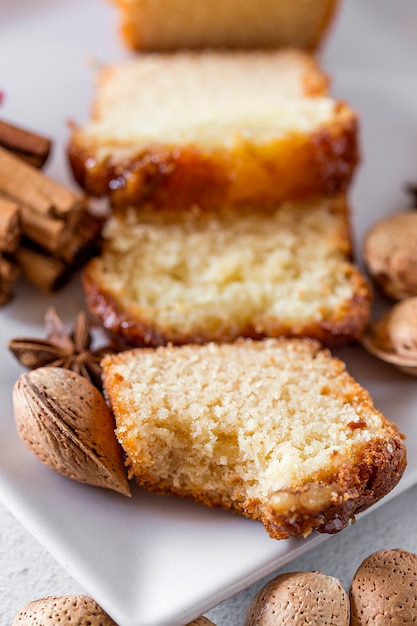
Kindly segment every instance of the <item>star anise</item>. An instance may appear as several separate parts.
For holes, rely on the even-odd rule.
[[[47,340],[33,338],[16,338],[9,341],[8,347],[22,365],[32,370],[44,366],[59,367],[71,370],[87,378],[97,387],[101,390],[101,368],[100,363],[104,354],[117,351],[115,345],[110,344],[97,348],[91,349],[92,340],[90,323],[87,314],[81,310],[77,315],[72,333],[67,332],[64,324],[57,314],[54,308],[49,307],[45,315],[45,324],[47,335]]]

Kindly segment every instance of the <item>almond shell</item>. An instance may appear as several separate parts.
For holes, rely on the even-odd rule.
[[[292,572],[278,575],[261,588],[252,601],[245,617],[244,626],[293,626],[297,624],[320,624],[320,626],[350,626],[350,613],[349,598],[340,581],[336,578],[317,571],[310,572]]]
[[[84,595],[67,595],[65,596],[50,596],[27,603],[19,612],[15,617],[12,626],[58,626],[76,626],[118,626],[91,597]]]
[[[76,481],[114,490],[127,496],[131,495],[124,465],[122,450],[115,436],[113,416],[100,391],[87,379],[69,370],[52,367],[41,367],[20,376],[13,389],[13,403],[15,420],[18,432],[22,440],[41,462],[58,472]]]
[[[352,581],[350,591],[351,615],[351,626],[368,626],[380,624],[393,626],[407,624],[417,624],[417,555],[400,549],[388,549],[375,552],[367,557],[360,565],[356,572]]]

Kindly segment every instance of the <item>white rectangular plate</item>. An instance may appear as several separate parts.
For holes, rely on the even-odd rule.
[[[52,303],[68,324],[84,305],[78,279],[62,292],[50,298],[20,284],[14,302],[0,310],[0,393],[2,412],[0,423],[0,496],[15,515],[108,612],[120,626],[180,626],[296,557],[325,538],[316,535],[306,540],[272,541],[261,525],[219,510],[212,510],[173,498],[156,496],[135,488],[132,500],[113,493],[76,484],[47,469],[28,452],[15,432],[10,391],[22,370],[6,348],[8,339],[21,335],[43,337],[43,317],[47,306]],[[402,1],[400,11],[390,0],[350,0],[344,4],[323,54],[323,63],[333,78],[334,92],[357,108],[361,119],[363,163],[359,170],[352,195],[352,215],[358,252],[365,230],[377,219],[407,206],[403,185],[417,179],[417,83],[415,76],[417,10],[414,0]],[[130,56],[118,39],[115,11],[105,0],[18,0],[0,0],[0,91],[4,93],[0,116],[52,137],[55,148],[46,172],[58,181],[73,186],[65,157],[68,120],[82,122],[88,118],[96,65]],[[406,474],[390,498],[417,482],[417,455],[412,453],[417,437],[417,387],[414,380],[366,355],[359,347],[341,352],[352,374],[373,394],[376,405],[408,435],[409,463]]]

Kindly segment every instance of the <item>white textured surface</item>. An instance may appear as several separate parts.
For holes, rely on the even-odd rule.
[[[269,576],[268,580],[282,571],[317,570],[339,578],[347,591],[353,575],[360,563],[369,554],[380,549],[401,548],[417,554],[417,485],[361,519],[354,525]],[[48,595],[64,595],[70,593],[81,593],[85,591],[67,573],[38,543],[8,511],[4,506],[0,505],[0,626],[10,626],[15,615],[26,602]],[[241,626],[245,612],[250,601],[257,591],[268,579],[264,579],[216,607],[206,614],[217,626]]]

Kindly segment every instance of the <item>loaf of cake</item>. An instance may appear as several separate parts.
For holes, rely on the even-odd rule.
[[[231,341],[239,337],[261,338],[268,336],[311,336],[331,347],[360,339],[369,318],[371,297],[368,283],[351,260],[352,252],[347,199],[343,196],[323,197],[296,202],[282,202],[273,208],[225,207],[213,211],[156,209],[148,205],[115,211],[104,228],[104,244],[101,254],[88,263],[84,270],[83,281],[86,302],[92,315],[124,345],[133,346]]]
[[[350,523],[356,515],[386,495],[400,480],[406,464],[406,451],[402,434],[374,406],[369,394],[347,372],[343,363],[314,341],[306,339],[268,339],[261,341],[244,340],[233,343],[175,346],[129,350],[105,357],[102,363],[104,387],[116,420],[116,435],[125,453],[129,475],[145,488],[158,493],[186,497],[211,507],[222,507],[262,522],[272,538],[282,539],[294,536],[306,536],[314,530],[334,534]]]
[[[123,41],[130,47],[140,50],[174,50],[178,48],[234,47],[243,48],[258,48],[280,46],[294,46],[309,50],[315,50],[322,41],[336,10],[338,4],[337,0],[185,0],[113,0],[119,10],[119,20]]]
[[[83,125],[74,127],[68,143],[68,157],[76,180],[89,194],[109,197],[113,205],[120,206],[150,202],[157,206],[180,207],[198,205],[211,209],[217,206],[250,202],[257,205],[307,197],[313,194],[333,194],[348,189],[358,161],[358,121],[355,112],[346,104],[330,97],[327,78],[311,55],[295,50],[270,51],[217,51],[140,54],[129,60],[105,67],[98,75],[98,83],[90,120]]]

